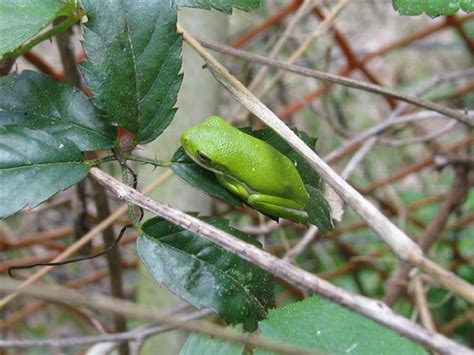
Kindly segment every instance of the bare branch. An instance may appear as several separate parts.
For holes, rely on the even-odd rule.
[[[171,330],[177,327],[162,325],[157,326],[144,326],[128,331],[119,333],[90,336],[42,339],[14,340],[0,340],[0,348],[25,348],[45,346],[57,347],[61,347],[109,342],[139,341],[144,338]],[[184,321],[198,319],[213,313],[212,311],[206,310],[202,311],[197,311],[185,316],[178,318]]]
[[[204,46],[211,49],[250,61],[292,72],[298,74],[338,84],[376,94],[391,97],[395,99],[409,103],[413,105],[437,112],[455,119],[471,127],[474,127],[474,118],[458,110],[451,109],[433,102],[402,93],[396,90],[365,82],[315,70],[299,66],[283,63],[279,61],[255,54],[199,38],[199,42]],[[474,69],[469,70],[470,75],[474,75]]]
[[[59,262],[64,260],[72,255],[110,225],[127,212],[128,206],[124,205],[119,208],[107,218],[98,224],[78,240],[71,245],[59,255],[50,262]],[[0,309],[2,308],[19,294],[22,288],[37,281],[54,268],[54,266],[46,266],[25,280],[19,288],[14,292],[0,299]],[[143,190],[149,192],[153,190],[158,186],[169,178],[173,174],[169,171],[161,175]]]
[[[178,317],[164,315],[156,309],[148,307],[141,307],[131,302],[98,294],[94,294],[76,291],[66,287],[56,285],[54,286],[42,284],[43,285],[30,285],[22,289],[22,292],[31,296],[39,297],[48,300],[75,306],[82,306],[110,313],[124,316],[131,319],[138,319],[150,322],[174,327],[206,335],[215,336],[228,341],[243,343],[256,347],[267,349],[281,353],[294,354],[314,354],[315,352],[302,349],[296,346],[281,343],[266,339],[250,334],[242,334],[232,329],[227,329],[213,324],[209,322],[190,320],[184,320]],[[0,291],[12,291],[18,288],[21,284],[17,281],[4,277],[0,277]]]

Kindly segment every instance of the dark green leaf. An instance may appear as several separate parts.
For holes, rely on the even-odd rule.
[[[145,266],[158,282],[165,285],[175,294],[194,306],[200,308],[205,307],[215,310],[229,324],[243,323],[246,330],[252,331],[256,329],[257,322],[265,317],[268,309],[274,305],[274,277],[252,264],[189,231],[183,229],[160,218],[149,219],[143,226],[142,231],[137,243],[138,252]],[[201,218],[208,223],[217,227],[248,243],[260,246],[258,242],[241,232],[230,227],[227,220],[213,217]]]
[[[180,73],[182,38],[176,31],[176,11],[169,0],[149,0],[145,1],[125,0],[96,1],[92,0],[82,0],[88,19],[84,32],[85,40],[83,44],[88,60],[81,64],[85,79],[93,94],[93,102],[101,111],[104,120],[111,125],[122,127],[135,134],[139,143],[146,143],[155,139],[170,123],[175,113],[174,107],[182,78]]]
[[[189,158],[181,146],[175,153],[172,158],[171,168],[175,173],[179,177],[185,182],[191,186],[209,195],[220,198],[234,205],[240,206],[242,204],[240,199],[224,188],[217,180],[212,172],[201,167]]]
[[[33,130],[25,127],[9,125],[10,126],[0,126],[0,187],[0,217],[7,217],[26,207],[34,207],[58,192],[84,179],[88,172],[87,166],[82,161],[82,153],[71,141],[58,139],[43,131]]]
[[[240,355],[244,354],[245,344],[241,343],[235,343],[224,341],[220,339],[202,335],[201,334],[191,333],[188,337],[180,350],[179,355],[197,355],[201,354],[224,355]],[[237,330],[242,331],[242,326],[231,327]]]
[[[392,0],[393,7],[402,15],[416,16],[425,13],[432,17],[443,15],[451,15],[457,12],[461,9],[467,12],[474,11],[474,1],[470,0]]]
[[[308,214],[309,219],[309,223],[314,224],[322,233],[328,232],[334,228],[331,217],[330,207],[324,197],[321,191],[309,185],[305,185],[306,189],[310,196],[309,202],[305,210]]]
[[[91,151],[108,149],[113,146],[114,133],[111,127],[107,126],[97,118],[92,103],[78,90],[67,84],[55,82],[47,75],[31,71],[24,71],[20,74],[13,74],[0,78],[0,126],[13,124],[46,131],[57,138],[71,140],[83,151]]]
[[[232,13],[232,9],[235,8],[245,11],[249,11],[256,8],[260,7],[260,0],[175,0],[175,4],[178,6],[191,7],[205,9],[209,9],[213,8],[228,14]]]
[[[293,344],[330,354],[427,354],[421,346],[374,322],[343,307],[323,299],[313,297],[300,302],[273,310],[268,314],[268,319],[259,323],[259,329],[263,337]],[[270,352],[255,350],[256,355],[270,354]]]
[[[66,15],[72,12],[75,8],[70,4],[60,0],[0,0],[0,58],[5,52],[10,52],[19,46],[24,43],[49,24],[57,17],[61,15]]]

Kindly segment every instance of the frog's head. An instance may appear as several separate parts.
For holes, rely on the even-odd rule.
[[[188,156],[193,159],[193,161],[207,169],[218,173],[222,173],[218,163],[219,159],[215,156],[219,150],[219,125],[223,123],[227,124],[223,119],[217,116],[211,116],[201,123],[187,129],[181,134],[180,139],[183,148]]]

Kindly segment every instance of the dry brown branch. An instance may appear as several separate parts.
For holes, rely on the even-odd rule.
[[[456,178],[450,191],[446,194],[446,198],[441,205],[437,213],[429,226],[418,239],[418,243],[421,249],[425,252],[429,250],[446,225],[451,214],[463,200],[470,188],[474,183],[474,169],[469,174],[469,169],[462,167],[457,169],[456,174]],[[389,306],[393,305],[405,290],[408,277],[412,268],[410,265],[402,265],[387,282],[386,287],[384,301]]]
[[[129,206],[123,205],[106,219],[101,222],[97,225],[89,232],[50,262],[58,262],[63,261],[67,258],[72,255],[93,238],[100,233],[111,224],[127,212]],[[37,281],[54,268],[54,266],[46,266],[23,282],[21,286],[14,292],[4,297],[0,301],[0,308],[2,308],[19,294],[22,288]],[[160,176],[144,189],[144,191],[150,192],[169,178],[173,173],[169,170]]]
[[[418,275],[413,278],[413,292],[415,296],[416,304],[420,314],[421,321],[425,328],[431,331],[436,332],[436,328],[431,312],[430,312],[428,303],[426,299],[426,294],[423,283],[419,275]]]
[[[260,64],[277,68],[308,77],[311,77],[329,82],[338,84],[376,94],[390,97],[420,107],[442,114],[455,119],[471,127],[474,127],[474,117],[465,114],[460,110],[455,110],[427,100],[421,99],[408,95],[396,90],[365,82],[349,78],[299,66],[287,64],[282,62],[259,55],[251,53],[199,38],[199,43],[203,46],[252,62],[260,63]]]
[[[308,47],[315,39],[323,34],[329,30],[333,24],[336,18],[349,2],[351,0],[340,0],[334,7],[330,14],[321,21],[317,27],[309,34],[295,51],[286,62],[288,64],[293,64],[301,57]],[[266,94],[277,82],[283,78],[285,72],[280,72],[273,77],[267,85],[256,93],[256,97],[260,98]],[[264,67],[260,70],[265,70],[264,75],[268,71],[269,67]],[[253,91],[256,86],[249,86],[249,90]],[[273,55],[271,58],[275,58]]]
[[[8,315],[0,324],[0,332],[12,327],[16,323],[37,312],[44,308],[49,304],[45,301],[37,301],[35,302],[29,302],[22,308]],[[110,275],[108,269],[103,268],[93,273],[90,273],[78,279],[71,280],[66,282],[65,286],[77,289],[94,283]],[[122,268],[128,269],[137,267],[138,263],[137,259],[129,261],[122,261]]]
[[[281,343],[266,339],[250,334],[242,334],[232,329],[221,327],[208,322],[188,320],[184,320],[178,317],[164,315],[159,311],[153,308],[147,307],[141,307],[131,302],[98,294],[93,294],[77,291],[63,286],[39,285],[29,285],[25,287],[17,281],[4,277],[0,277],[0,291],[5,292],[11,292],[19,289],[19,286],[25,294],[47,300],[74,306],[80,306],[124,316],[128,319],[136,319],[143,320],[148,322],[161,324],[199,333],[217,337],[228,341],[244,343],[252,346],[287,354],[315,354],[315,352],[302,349],[296,346]],[[0,349],[2,346],[3,340],[0,340]],[[459,349],[463,348],[458,345]]]

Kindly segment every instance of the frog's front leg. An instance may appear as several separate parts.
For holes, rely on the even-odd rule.
[[[246,201],[249,196],[249,191],[248,187],[240,182],[234,178],[225,175],[219,174],[215,174],[218,181],[224,187],[228,190],[241,198]]]
[[[251,206],[271,216],[280,217],[299,223],[304,224],[308,224],[308,215],[303,206],[291,200],[269,195],[259,194],[251,194],[247,199],[247,203]]]

